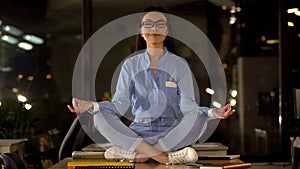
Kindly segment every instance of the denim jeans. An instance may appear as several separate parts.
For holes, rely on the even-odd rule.
[[[158,118],[152,121],[145,122],[141,121],[134,121],[129,127],[124,124],[116,113],[108,109],[104,109],[93,116],[96,129],[111,143],[115,146],[118,146],[133,152],[138,146],[142,141],[144,141],[152,145],[159,144],[165,152],[175,151],[184,147],[194,144],[199,138],[205,129],[207,125],[207,118],[205,114],[200,111],[189,112],[184,115],[180,121],[169,120],[166,118]]]

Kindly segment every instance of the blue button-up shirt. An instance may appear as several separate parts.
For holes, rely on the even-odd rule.
[[[104,108],[110,109],[121,115],[125,114],[130,105],[132,106],[132,112],[135,117],[135,121],[147,122],[147,119],[167,118],[173,121],[177,119],[182,112],[183,116],[187,112],[196,112],[208,114],[209,107],[201,107],[195,102],[194,93],[194,89],[191,71],[186,61],[182,58],[170,52],[165,49],[165,54],[159,59],[156,67],[157,71],[156,75],[154,76],[153,70],[150,66],[150,58],[146,51],[129,58],[123,63],[119,76],[115,94],[111,103],[107,102],[100,102],[99,105],[100,110]]]

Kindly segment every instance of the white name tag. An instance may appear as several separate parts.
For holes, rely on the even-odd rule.
[[[165,83],[166,87],[170,87],[175,88],[177,87],[177,84],[175,82],[167,81]]]

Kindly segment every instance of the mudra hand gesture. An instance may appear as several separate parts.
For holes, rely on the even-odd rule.
[[[230,104],[228,104],[224,106],[223,107],[214,109],[212,111],[212,115],[213,113],[214,117],[221,119],[225,119],[230,116],[235,112],[235,109],[232,109]]]
[[[72,107],[69,105],[67,105],[68,109],[73,113],[76,113],[81,114],[85,112],[90,109],[93,109],[93,105],[91,101],[87,101],[78,99],[77,98],[73,98],[72,102],[72,106],[74,107]]]

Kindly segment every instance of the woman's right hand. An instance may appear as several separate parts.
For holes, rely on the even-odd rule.
[[[68,109],[73,113],[81,114],[85,112],[90,109],[93,109],[93,105],[91,101],[87,101],[78,99],[77,98],[73,98],[72,102],[72,106],[74,107],[72,107],[69,105],[67,105]]]

